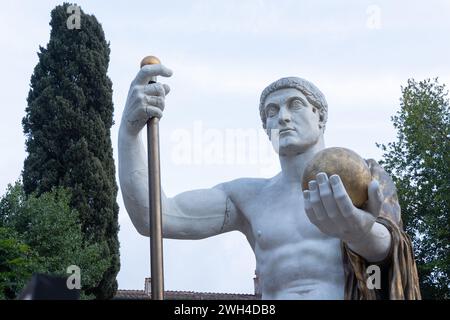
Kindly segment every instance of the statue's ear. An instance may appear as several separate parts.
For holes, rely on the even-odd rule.
[[[323,113],[319,112],[319,129],[323,131],[324,131],[325,127],[324,117]]]
[[[320,121],[319,122],[319,128],[322,132],[323,135],[325,131],[325,123]]]

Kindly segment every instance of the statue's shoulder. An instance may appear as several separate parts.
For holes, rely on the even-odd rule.
[[[243,177],[226,182],[221,184],[221,188],[231,197],[235,200],[241,200],[250,198],[255,196],[260,193],[262,189],[269,185],[272,179],[260,178]]]
[[[236,192],[249,191],[258,191],[266,186],[270,183],[271,179],[261,178],[242,177],[244,178],[240,178],[232,180],[226,183],[227,184]]]

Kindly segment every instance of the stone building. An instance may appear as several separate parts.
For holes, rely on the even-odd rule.
[[[254,294],[246,294],[224,293],[201,292],[189,291],[165,291],[165,299],[168,300],[261,300],[261,295],[258,277],[254,276],[254,286],[255,290]],[[151,278],[145,278],[144,290],[118,290],[113,300],[151,300]]]

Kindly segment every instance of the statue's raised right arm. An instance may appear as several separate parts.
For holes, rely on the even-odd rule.
[[[169,77],[173,74],[171,70],[160,64],[143,66],[131,84],[122,118],[120,125],[118,142],[119,150],[119,175],[121,191],[126,209],[137,231],[142,235],[149,236],[149,223],[148,172],[147,157],[141,135],[148,119],[155,116],[161,118],[165,105],[165,96],[170,92],[169,85],[157,83],[148,84],[150,80],[157,76]],[[238,210],[229,197],[226,190],[226,184],[220,184],[210,189],[203,189],[184,192],[172,198],[168,198],[162,190],[163,236],[167,238],[186,239],[201,239],[229,231],[236,230],[240,224]]]

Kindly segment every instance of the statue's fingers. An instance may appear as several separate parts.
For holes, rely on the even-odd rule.
[[[304,201],[304,205],[306,214],[311,222],[315,225],[317,225],[319,221],[318,220],[315,214],[310,201],[310,191],[308,190],[304,190],[303,193]]]
[[[341,229],[345,226],[346,222],[340,211],[338,207],[331,188],[331,185],[327,176],[326,173],[320,173],[316,176],[318,184],[320,196],[322,203],[325,209],[327,215],[329,219],[329,227],[336,231]]]
[[[167,84],[163,84],[164,92],[165,90],[165,95],[166,95],[170,92],[170,88]]]
[[[310,198],[310,202],[316,216],[319,221],[324,221],[327,217],[327,215],[324,207],[320,198],[320,194],[318,188],[317,181],[313,180],[309,182]]]
[[[159,83],[153,83],[145,85],[144,89],[144,93],[148,95],[155,96],[160,96],[165,97],[166,93],[166,91],[163,85]]]
[[[144,98],[147,106],[156,107],[163,111],[165,107],[165,102],[164,98],[157,96],[145,96]]]
[[[133,110],[128,114],[127,119],[127,127],[134,132],[137,133],[144,127],[148,119],[153,116],[160,118],[162,117],[162,111],[156,107],[147,106],[143,105]]]
[[[328,232],[325,227],[323,221],[324,220],[320,221],[317,217],[313,208],[310,201],[310,191],[308,190],[304,190],[306,191],[303,191],[304,200],[305,212],[311,223],[315,225],[322,233],[327,234],[328,234]]]
[[[327,213],[330,218],[334,218],[337,214],[339,210],[336,204],[330,184],[326,173],[321,172],[316,175],[320,197],[323,205]]]
[[[136,77],[133,82],[138,85],[145,85],[149,83],[149,81],[153,80],[155,76],[160,76],[169,77],[171,76],[173,72],[168,68],[161,64],[154,64],[150,65],[146,65],[141,68],[137,74]]]
[[[333,191],[333,195],[340,212],[344,218],[352,218],[354,214],[354,206],[339,176],[337,175],[332,175],[329,180]]]

